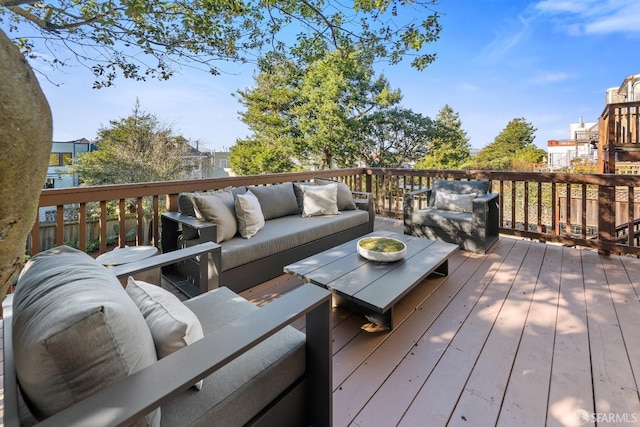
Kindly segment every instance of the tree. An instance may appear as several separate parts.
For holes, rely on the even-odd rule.
[[[409,109],[401,108],[393,108],[380,110],[367,118],[364,129],[366,145],[362,156],[366,162],[367,166],[378,167],[390,167],[397,168],[416,161],[424,157],[428,149],[429,142],[432,137],[434,127],[431,119]]]
[[[518,156],[526,156],[526,158],[538,162],[543,158],[545,154],[544,150],[537,149],[533,143],[537,129],[523,118],[517,118],[510,121],[507,125],[494,140],[494,142],[482,148],[477,154],[473,160],[477,168],[483,169],[506,170],[512,169],[514,161],[518,160]]]
[[[286,172],[296,169],[293,160],[295,156],[294,144],[301,136],[291,115],[293,107],[300,102],[298,87],[303,71],[295,62],[282,55],[270,54],[261,63],[261,71],[255,78],[256,86],[248,90],[237,90],[238,101],[246,108],[238,114],[253,132],[251,137],[239,140],[231,147],[229,161],[234,172],[241,175]]]
[[[348,5],[322,0],[276,0],[265,2],[214,0],[187,0],[167,2],[66,0],[35,2],[28,0],[0,0],[0,111],[0,134],[3,143],[0,164],[3,188],[31,190],[4,194],[3,203],[17,213],[1,216],[0,228],[3,248],[0,252],[0,298],[23,263],[24,244],[37,213],[38,197],[45,177],[51,145],[52,123],[49,106],[25,57],[47,57],[38,53],[38,49],[49,47],[53,66],[64,66],[68,55],[94,72],[94,87],[109,86],[118,75],[141,80],[151,77],[168,79],[179,65],[201,66],[216,74],[219,61],[247,61],[261,56],[268,49],[299,51],[312,55],[332,46],[339,49],[365,42],[378,58],[386,59],[393,64],[412,56],[412,66],[422,70],[435,59],[435,55],[421,52],[424,46],[440,37],[438,14],[430,10],[437,0],[407,2],[396,0],[386,2],[356,0]],[[426,17],[420,21],[392,18],[410,6],[416,17],[426,11]],[[30,35],[24,34],[28,27],[41,34]],[[7,38],[5,31],[16,34],[14,40]],[[298,33],[293,44],[287,42],[294,33]],[[24,176],[34,181],[26,186]],[[396,27],[393,22],[409,22]]]
[[[125,118],[110,121],[110,126],[101,128],[95,141],[98,150],[86,153],[79,157],[70,168],[71,172],[76,173],[85,185],[98,185],[177,180],[187,178],[193,167],[188,161],[187,154],[192,150],[185,138],[174,134],[170,127],[160,123],[156,116],[142,111],[137,100],[131,115]]]
[[[243,144],[242,152],[251,146],[256,159],[250,162],[262,172],[282,172],[286,170],[266,170],[261,167],[287,167],[285,162],[261,161],[264,156],[281,159],[290,158],[291,163],[304,167],[329,168],[335,166],[346,167],[355,165],[361,158],[364,149],[361,129],[367,116],[397,103],[401,98],[400,92],[392,90],[384,76],[376,77],[372,65],[373,57],[370,52],[343,49],[330,52],[310,63],[305,62],[306,58],[294,59],[278,55],[269,56],[262,64],[260,73],[256,77],[256,86],[250,89],[237,92],[240,101],[246,109],[240,116],[253,132],[249,140],[238,141]],[[235,155],[231,161],[233,165],[248,162]]]
[[[236,140],[236,144],[230,148],[229,162],[233,171],[236,175],[246,175],[271,173],[290,172],[295,170],[296,166],[292,161],[291,156],[284,150],[275,145],[264,144],[259,141],[252,139]]]
[[[387,80],[382,76],[375,78],[373,68],[373,56],[367,51],[355,51],[347,52],[343,50],[333,52],[309,65],[303,76],[299,94],[300,102],[291,110],[303,139],[297,146],[299,159],[311,159],[316,162],[315,166],[321,169],[336,167],[352,167],[356,165],[365,145],[361,137],[361,128],[365,119],[368,115],[392,106],[401,100],[400,91],[391,89]]]
[[[420,162],[415,165],[416,168],[431,169],[459,169],[471,158],[469,140],[465,132],[462,128],[462,124],[458,114],[449,105],[445,105],[438,113],[435,120],[433,135],[430,140],[428,148],[428,153]]]

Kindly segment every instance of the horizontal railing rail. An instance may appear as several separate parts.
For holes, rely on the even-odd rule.
[[[222,189],[232,186],[267,185],[290,181],[308,181],[315,177],[334,178],[346,183],[354,190],[371,192],[374,197],[377,214],[402,219],[404,194],[415,189],[431,187],[432,179],[491,180],[492,191],[500,193],[500,233],[548,242],[588,247],[605,252],[640,255],[640,234],[637,229],[640,215],[640,176],[604,174],[532,173],[492,171],[470,171],[367,168],[351,168],[304,172],[257,175],[193,180],[42,190],[40,198],[40,208],[53,207],[56,213],[53,223],[35,223],[27,253],[34,254],[47,248],[40,244],[40,229],[45,225],[55,227],[55,245],[65,244],[69,238],[65,230],[72,222],[78,229],[76,244],[84,251],[90,239],[89,225],[93,220],[98,222],[98,254],[107,251],[108,224],[117,223],[117,246],[124,246],[128,239],[134,239],[136,245],[146,243],[159,246],[160,226],[159,216],[163,211],[177,211],[177,198],[180,193]]]

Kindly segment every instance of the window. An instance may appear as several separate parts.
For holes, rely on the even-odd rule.
[[[55,179],[53,178],[46,178],[46,181],[44,187],[46,189],[50,189],[55,188]]]
[[[64,152],[66,153],[51,153],[50,156],[49,166],[67,166],[71,163],[72,157],[72,153],[68,152]]]
[[[219,159],[219,168],[228,168],[228,160],[226,159]]]

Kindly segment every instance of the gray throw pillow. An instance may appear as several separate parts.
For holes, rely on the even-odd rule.
[[[294,191],[292,182],[273,185],[249,187],[248,189],[258,198],[263,214],[265,220],[301,213],[298,205]]]
[[[34,416],[39,419],[49,417],[104,388],[156,362],[157,358],[153,340],[144,318],[115,276],[90,256],[82,252],[65,246],[61,246],[35,255],[25,266],[18,280],[14,301],[13,341],[17,376]],[[158,408],[135,425],[159,425],[161,412]]]
[[[465,194],[461,194],[437,192],[435,199],[435,205],[436,209],[439,209],[457,212],[470,213],[473,211],[473,201],[476,197],[476,193]]]
[[[327,179],[315,177],[314,181],[316,185],[320,185],[337,184],[338,188],[337,199],[338,210],[355,210],[356,207],[351,190],[348,185],[344,183]]]
[[[235,209],[234,198],[231,192],[227,191],[210,193],[193,194],[192,198],[196,211],[196,217],[216,224],[217,230],[216,243],[220,243],[226,240],[232,239],[236,234],[238,230],[237,220],[235,214]]]
[[[203,329],[197,316],[174,295],[159,286],[129,277],[127,282],[126,291],[143,315],[151,333],[155,346],[158,359],[163,358],[184,347],[204,338]],[[199,391],[203,384],[202,380],[194,385]]]
[[[245,194],[237,195],[235,204],[236,210],[236,214],[238,221],[238,227],[240,235],[244,238],[250,238],[263,228],[265,224],[264,218],[259,201],[255,195],[250,190]]]

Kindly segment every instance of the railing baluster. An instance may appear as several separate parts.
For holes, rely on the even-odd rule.
[[[139,196],[136,200],[136,221],[137,225],[136,242],[137,245],[141,245],[145,244],[144,239],[145,226],[144,223],[144,215],[143,198]]]
[[[79,216],[78,220],[79,228],[78,234],[79,236],[79,249],[86,253],[87,243],[87,231],[86,226],[87,228],[86,213],[86,203],[79,203],[79,210],[78,214]]]
[[[582,192],[581,199],[582,212],[581,213],[581,229],[582,227],[581,237],[586,240],[587,232],[587,185],[582,183],[581,188]]]
[[[542,182],[538,180],[537,185],[537,224],[536,229],[538,233],[542,233],[543,231],[542,222],[543,208],[542,210],[543,203]]]
[[[499,184],[499,191],[500,195],[499,200],[499,224],[500,228],[505,226],[504,221],[504,198],[503,196],[505,193],[504,185],[504,181],[500,179]]]
[[[515,181],[511,181],[511,228],[515,230],[517,229],[516,222],[516,186],[517,182]]]
[[[126,243],[126,199],[119,199],[118,218],[119,223],[118,240],[118,244],[120,248],[125,247]]]
[[[566,187],[566,193],[565,216],[565,234],[568,236],[572,236],[572,229],[571,231],[572,220],[571,215],[572,211],[571,207],[572,203],[572,197],[571,190],[572,192],[571,184],[567,182]]]
[[[524,183],[524,210],[523,208],[524,214],[524,229],[525,231],[529,231],[529,188],[528,183],[526,180]]]
[[[60,246],[64,244],[65,241],[64,236],[64,205],[57,205],[56,210],[56,244]]]
[[[152,204],[153,214],[152,212],[153,224],[153,236],[152,245],[158,247],[159,243],[159,239],[160,233],[159,234],[160,227],[159,204],[159,197],[156,195],[153,196]]]
[[[100,200],[100,212],[99,231],[100,251],[99,249],[100,254],[106,252],[107,246],[106,240],[107,232],[106,233],[107,225],[107,211],[106,213],[107,202],[104,200]]]
[[[555,182],[551,182],[551,206],[552,210],[551,219],[552,222],[551,227],[554,235],[558,236],[560,235],[559,224],[559,218],[558,218],[560,210],[560,206],[559,205],[560,201],[557,195],[557,190]]]
[[[635,242],[636,238],[635,228],[636,230],[635,221],[635,217],[634,213],[635,209],[634,203],[635,203],[634,187],[630,186],[628,189],[628,212],[627,210],[628,219],[627,224],[628,240],[627,244],[630,246],[636,246]]]

